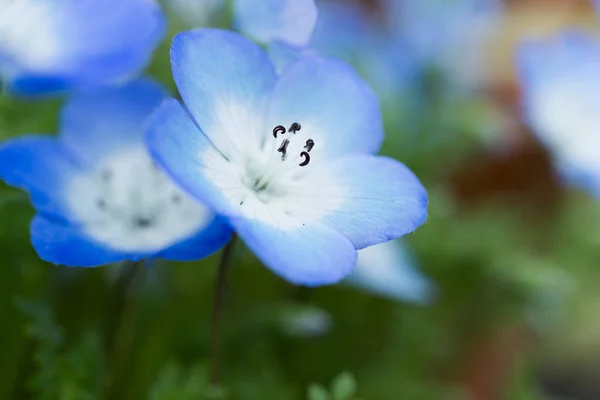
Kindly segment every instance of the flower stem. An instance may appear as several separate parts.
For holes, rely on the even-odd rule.
[[[106,386],[107,398],[114,398],[117,388],[121,382],[131,353],[127,350],[131,348],[135,333],[141,299],[140,295],[145,269],[145,260],[135,262],[127,262],[121,268],[113,287],[111,304],[109,308],[107,328],[107,340],[106,345],[109,367],[108,377],[110,384]]]
[[[222,322],[227,285],[227,277],[231,264],[234,249],[237,238],[235,232],[230,241],[223,250],[217,273],[215,284],[215,290],[213,300],[213,305],[211,327],[210,333],[211,359],[209,382],[213,385],[217,386],[220,382],[221,368],[221,338]]]

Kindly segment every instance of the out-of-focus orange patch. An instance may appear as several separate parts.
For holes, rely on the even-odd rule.
[[[489,78],[493,86],[500,84],[514,85],[516,81],[514,69],[514,54],[516,47],[524,38],[540,38],[549,37],[567,28],[580,28],[590,32],[595,35],[600,35],[600,16],[596,14],[588,0],[513,0],[508,2],[507,11],[487,47],[486,56],[489,61],[488,66],[490,70]]]

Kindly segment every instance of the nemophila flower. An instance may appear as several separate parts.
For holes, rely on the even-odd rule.
[[[350,273],[356,262],[356,250],[401,236],[414,230],[426,220],[427,194],[421,183],[407,167],[392,159],[374,156],[384,139],[380,110],[372,91],[349,66],[339,61],[315,56],[303,58],[287,68],[278,79],[270,59],[259,46],[232,32],[208,29],[182,33],[175,37],[171,51],[173,74],[184,104],[174,100],[168,101],[154,114],[149,125],[148,144],[155,158],[182,187],[228,219],[249,248],[273,271],[294,283],[316,285],[337,282]]]
[[[165,92],[155,83],[148,80],[139,80],[119,89],[89,89],[73,95],[64,106],[61,116],[61,132],[57,138],[43,135],[27,135],[6,141],[0,147],[0,178],[10,185],[27,190],[37,213],[31,225],[32,244],[41,258],[52,263],[73,266],[94,266],[124,260],[138,260],[157,257],[175,260],[185,260],[201,258],[219,249],[230,238],[230,229],[208,209],[180,190],[152,161],[144,145],[144,126],[149,115],[165,98]]]
[[[394,31],[397,38],[403,42],[413,58],[425,67],[436,67],[443,73],[446,80],[456,88],[463,89],[479,85],[484,78],[487,70],[485,63],[484,45],[489,41],[499,23],[503,10],[503,2],[499,0],[455,0],[451,1],[439,0],[387,0],[386,15],[389,19],[388,24]]]
[[[344,282],[358,288],[396,300],[409,301],[420,303],[427,303],[434,295],[434,285],[416,269],[416,261],[404,244],[399,239],[366,248],[358,251],[358,258],[356,267]]]
[[[35,94],[60,91],[79,86],[120,82],[135,75],[147,64],[153,50],[163,35],[165,28],[165,20],[155,0],[79,0],[51,1],[29,0],[0,0],[0,78],[11,91],[23,94]]]
[[[352,64],[358,71],[368,81],[383,100],[397,100],[398,95],[405,92],[411,81],[416,78],[416,64],[412,62],[412,58],[376,17],[358,3],[350,1],[327,1],[319,3],[319,16],[314,33],[308,47],[294,46],[285,42],[274,42],[269,44],[269,53],[279,72],[283,70],[287,65],[301,57],[317,54],[336,57]]]
[[[526,42],[521,45],[517,54],[517,67],[522,89],[522,95],[525,118],[527,122],[540,139],[552,153],[559,171],[569,181],[587,188],[595,195],[600,195],[600,160],[598,153],[600,142],[600,106],[598,94],[600,90],[600,45],[592,38],[583,33],[570,31],[550,39]]]
[[[296,46],[304,46],[310,41],[317,19],[317,8],[314,0],[234,0],[234,23],[237,29],[254,39],[262,43],[281,42]]]

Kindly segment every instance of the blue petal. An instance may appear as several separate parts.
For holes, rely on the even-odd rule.
[[[208,256],[214,253],[224,246],[231,238],[231,229],[227,223],[222,218],[216,217],[209,225],[193,237],[189,239],[179,243],[164,251],[159,253],[157,257],[176,261],[188,261],[197,260]]]
[[[59,76],[43,75],[39,76],[33,75],[24,75],[15,78],[7,84],[9,92],[18,93],[23,96],[28,96],[52,93],[57,93],[65,91],[73,85],[73,81],[68,78]]]
[[[329,165],[330,172],[336,177],[336,184],[344,194],[341,205],[323,218],[325,224],[347,236],[355,245],[359,249],[400,237],[415,230],[424,223],[427,217],[427,192],[418,179],[404,164],[390,158],[361,155],[342,158]]]
[[[257,146],[265,132],[263,125],[268,99],[276,80],[274,68],[265,52],[257,45],[237,34],[228,31],[213,29],[202,29],[178,34],[174,39],[171,50],[171,59],[175,81],[186,106],[199,126],[222,153],[230,157],[234,157],[238,148],[253,144]]]
[[[172,99],[165,102],[153,115],[148,123],[147,145],[152,156],[162,167],[182,188],[220,214],[233,215],[237,213],[227,201],[223,192],[215,187],[211,180],[207,179],[206,174],[211,173],[219,177],[222,183],[227,183],[229,179],[236,179],[235,173],[229,173],[229,164],[221,154],[217,152],[203,132],[195,125],[188,112],[177,100]]]
[[[126,254],[112,250],[100,245],[92,240],[86,237],[77,227],[68,225],[58,221],[50,220],[42,216],[38,215],[33,220],[31,226],[31,238],[33,246],[41,259],[54,264],[78,267],[93,267],[124,260],[138,261],[146,257],[145,255],[137,254]]]
[[[148,79],[140,79],[125,86],[118,88],[103,88],[85,89],[77,92],[68,99],[61,112],[61,132],[60,137],[65,145],[81,158],[91,163],[97,162],[98,157],[120,147],[139,144],[143,143],[146,123],[151,114],[166,98],[165,90],[155,81]]]
[[[420,303],[426,303],[431,299],[434,289],[432,283],[418,271],[412,256],[402,241],[396,240],[358,250],[358,258],[356,267],[344,282],[350,285],[397,300],[403,300]]]
[[[239,30],[262,43],[268,43],[274,41],[280,41],[299,46],[304,46],[309,42],[315,27],[317,19],[317,9],[314,0],[236,0],[234,12],[236,25]]]
[[[522,82],[528,90],[549,84],[558,77],[569,77],[576,79],[583,71],[587,74],[595,74],[600,65],[600,50],[595,40],[588,34],[582,31],[568,30],[552,39],[540,41],[524,41],[517,50],[517,71]],[[574,66],[571,60],[578,60],[578,65]]]
[[[280,229],[276,223],[272,225],[245,219],[234,219],[232,223],[236,231],[247,245],[268,268],[291,283],[309,286],[316,286],[336,283],[349,274],[356,264],[356,251],[351,243],[342,235],[324,226],[317,224],[306,225],[288,229]]]
[[[270,43],[267,49],[268,54],[276,69],[277,74],[281,74],[284,69],[289,65],[294,63],[301,57],[315,54],[310,49],[293,46],[283,42],[276,41],[271,43]]]
[[[600,166],[596,151],[599,140],[600,119],[595,111],[598,107],[600,88],[600,47],[594,38],[582,32],[576,31],[568,31],[552,39],[534,42],[526,42],[521,45],[517,54],[517,67],[521,84],[525,118],[531,128],[554,155],[555,162],[562,176],[567,180],[590,190],[593,195],[597,195],[600,179]]]
[[[0,146],[0,178],[8,184],[22,189],[28,192],[35,207],[40,211],[57,216],[62,215],[65,206],[62,192],[63,184],[68,177],[77,172],[80,166],[74,156],[53,137],[38,135],[29,135],[6,141]]]
[[[307,132],[314,140],[319,150],[327,158],[336,158],[347,154],[374,153],[378,151],[383,140],[383,124],[378,100],[372,90],[356,73],[350,66],[337,60],[318,57],[305,57],[285,70],[275,88],[271,102],[269,126],[281,125],[288,126],[295,122],[300,122],[303,132]]]
[[[39,23],[46,31],[31,26],[29,42],[38,44],[5,50],[5,65],[9,64],[8,71],[3,74],[9,79],[9,86],[18,93],[33,94],[67,90],[65,85],[49,85],[45,77],[73,86],[113,83],[135,76],[147,63],[154,49],[165,32],[165,19],[156,2],[151,0],[109,0],[103,1],[86,0],[73,2],[63,2],[34,7],[45,7],[44,11],[38,15],[25,8],[14,17],[14,24],[31,23],[31,18],[40,18]],[[41,39],[35,35],[46,35],[57,45],[51,62],[33,61],[28,52],[39,51]]]

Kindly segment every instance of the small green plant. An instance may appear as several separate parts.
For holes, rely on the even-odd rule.
[[[356,380],[353,374],[349,372],[343,372],[333,380],[329,389],[322,385],[317,383],[310,384],[307,392],[308,400],[361,400],[355,397],[357,390]]]

